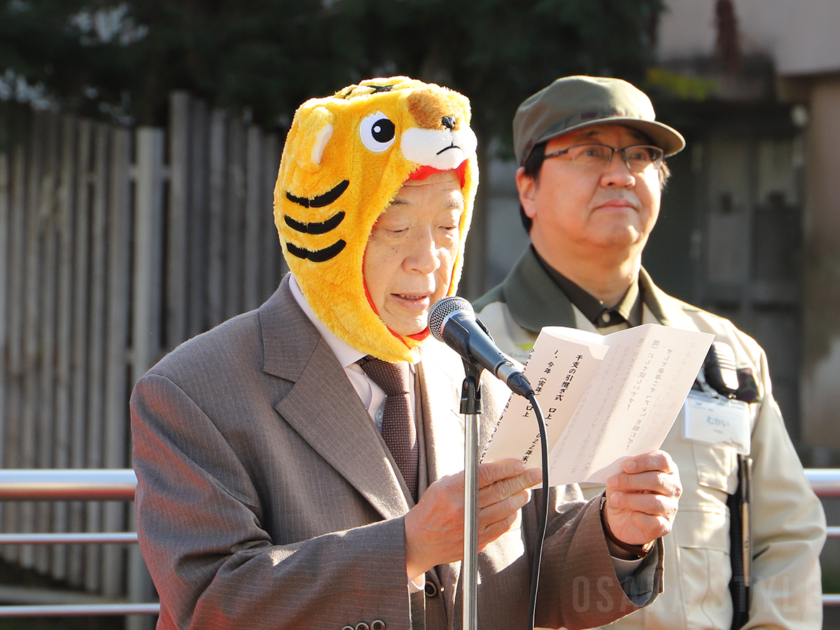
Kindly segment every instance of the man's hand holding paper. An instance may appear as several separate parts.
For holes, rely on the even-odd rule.
[[[645,548],[657,539],[669,533],[673,523],[682,489],[677,468],[670,456],[661,450],[633,457],[623,461],[623,471],[608,478],[603,515],[605,525],[616,539],[627,544],[641,546]]]
[[[418,503],[405,515],[406,567],[409,579],[419,581],[424,572],[435,566],[463,560],[464,547],[464,471],[454,475],[446,476],[431,484]],[[506,459],[480,465],[478,472],[478,537],[479,549],[483,549],[515,526],[519,519],[520,510],[530,499],[529,489],[541,481],[541,470],[536,468],[528,468],[518,459]]]

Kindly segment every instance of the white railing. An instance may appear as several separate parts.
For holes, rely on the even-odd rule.
[[[89,470],[0,470],[0,501],[43,500],[133,500],[137,477],[132,469]],[[0,617],[66,616],[158,614],[161,606],[157,603],[139,603],[117,602],[106,604],[41,605],[0,605]],[[137,542],[137,534],[133,532],[103,532],[99,533],[18,533],[0,534],[0,544],[131,544]],[[806,469],[806,476],[817,495],[825,498],[840,497],[840,469]],[[823,606],[840,606],[840,594],[823,594]],[[828,537],[840,537],[840,526],[829,526]]]

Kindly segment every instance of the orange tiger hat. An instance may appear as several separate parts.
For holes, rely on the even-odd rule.
[[[477,183],[476,138],[469,125],[470,109],[468,98],[449,89],[403,77],[371,79],[346,88],[331,97],[309,100],[297,109],[284,149],[274,196],[275,219],[286,260],[314,313],[334,334],[354,348],[387,361],[415,361],[418,339],[395,336],[375,313],[366,296],[363,274],[363,259],[369,235],[379,215],[386,210],[406,180],[422,176],[428,171],[458,170],[466,207],[460,222],[460,247],[447,295],[455,294],[462,267],[464,244],[470,222]]]

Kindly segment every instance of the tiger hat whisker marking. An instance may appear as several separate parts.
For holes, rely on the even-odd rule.
[[[345,217],[345,212],[341,211],[332,217],[323,222],[317,222],[305,223],[297,221],[286,215],[283,218],[285,223],[292,229],[305,234],[318,235],[327,233],[338,227]]]
[[[306,208],[319,208],[327,206],[334,202],[346,191],[349,186],[349,180],[344,180],[330,190],[323,194],[310,199],[295,196],[290,192],[286,191],[286,196],[288,200],[293,202]]]
[[[325,262],[335,257],[343,250],[346,245],[345,240],[340,240],[330,246],[320,250],[312,251],[308,250],[296,246],[291,243],[286,242],[287,251],[297,257],[303,259],[308,259],[315,263]]]

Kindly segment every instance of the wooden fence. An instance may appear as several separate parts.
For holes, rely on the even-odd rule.
[[[47,112],[33,112],[22,139],[0,157],[0,468],[121,468],[130,466],[128,399],[133,382],[170,348],[236,314],[256,307],[274,291],[284,270],[272,214],[272,194],[281,152],[281,139],[179,92],[172,95],[169,130],[150,128],[125,129]],[[0,550],[4,559],[85,590],[111,596],[145,597],[142,561],[128,549],[69,546],[8,546]],[[123,503],[7,503],[1,507],[3,532],[121,531],[134,521]]]

